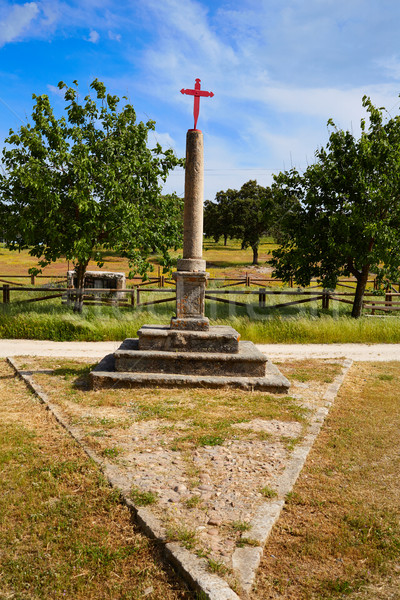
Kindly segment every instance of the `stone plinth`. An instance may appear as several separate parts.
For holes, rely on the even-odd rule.
[[[144,325],[138,332],[139,338],[126,339],[114,354],[107,357],[91,372],[92,389],[99,389],[109,387],[205,387],[215,388],[228,387],[250,390],[255,389],[278,393],[287,393],[290,383],[252,342],[240,342],[238,332],[229,327],[211,327],[208,331],[174,330],[166,326]]]
[[[168,326],[152,325],[143,325],[138,332],[139,346],[140,350],[154,350],[188,352],[234,353],[239,352],[239,340],[240,336],[237,331],[230,327],[220,326],[210,327],[207,331],[195,330],[184,330],[172,329]]]
[[[182,271],[178,271],[172,274],[176,282],[176,316],[171,319],[171,329],[196,330],[207,330],[209,327],[209,320],[204,315],[205,286],[208,275],[206,272]]]
[[[269,360],[266,364],[264,377],[229,376],[197,375],[130,372],[116,372],[115,367],[115,360],[114,355],[110,354],[103,359],[90,373],[91,385],[93,390],[128,388],[208,388],[212,389],[225,388],[234,388],[246,391],[263,391],[273,393],[287,393],[290,386],[289,382]]]
[[[137,339],[127,339],[114,354],[115,360],[115,371],[122,372],[160,373],[172,374],[176,373],[190,375],[202,375],[263,377],[265,374],[266,356],[256,348],[252,342],[240,342],[238,353],[189,352],[153,350],[141,350]]]

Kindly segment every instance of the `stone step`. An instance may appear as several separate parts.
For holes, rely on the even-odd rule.
[[[115,371],[122,372],[160,373],[184,375],[225,376],[250,377],[261,377],[265,375],[266,356],[256,348],[252,342],[239,342],[239,350],[236,354],[232,353],[192,352],[149,350],[139,350],[138,339],[127,339],[114,354],[115,360]]]
[[[169,374],[162,373],[120,372],[115,371],[115,361],[114,354],[109,354],[90,373],[92,389],[97,390],[110,388],[114,389],[123,388],[141,388],[145,387],[156,388],[233,388],[250,391],[263,391],[273,393],[287,393],[290,386],[289,382],[279,371],[275,365],[268,361],[265,366],[265,377],[229,376]]]
[[[239,341],[240,335],[234,328],[227,326],[216,326],[210,327],[208,331],[189,331],[172,329],[166,325],[143,325],[138,332],[139,342],[139,350],[158,350],[169,351],[192,352],[233,353],[238,353],[239,349]]]

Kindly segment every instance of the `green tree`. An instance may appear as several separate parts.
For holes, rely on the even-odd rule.
[[[271,188],[258,185],[256,180],[251,180],[241,186],[240,190],[230,189],[218,192],[214,202],[206,201],[204,215],[204,231],[207,236],[212,237],[217,241],[223,235],[225,246],[228,237],[239,239],[243,250],[251,246],[253,253],[253,264],[258,265],[258,249],[260,241],[262,235],[274,229],[274,223],[278,223],[278,217]]]
[[[298,284],[306,286],[314,276],[327,288],[335,288],[339,276],[354,276],[357,281],[352,313],[355,318],[360,316],[369,272],[375,272],[379,279],[388,278],[397,281],[399,277],[400,253],[400,117],[384,118],[383,109],[374,107],[369,98],[363,97],[363,104],[369,115],[368,126],[365,119],[361,119],[361,136],[358,140],[348,131],[337,129],[331,119],[328,123],[333,128],[327,146],[317,151],[315,164],[309,166],[302,175],[296,169],[276,175],[274,187],[275,193],[282,203],[293,196],[300,202],[282,218],[281,227],[285,233],[281,247],[273,252],[274,275],[286,281],[293,277]]]
[[[237,194],[236,190],[229,189],[226,191],[220,191],[216,193],[215,203],[206,199],[204,209],[204,232],[207,237],[213,237],[216,243],[222,236],[224,239],[224,244],[226,247],[228,237],[230,237],[234,219],[233,206],[233,202]]]
[[[255,180],[250,180],[244,184],[234,195],[231,209],[233,214],[229,235],[241,241],[242,249],[251,247],[253,252],[253,265],[258,265],[258,250],[261,236],[268,232],[273,224],[273,212],[274,200],[271,188],[258,185]]]
[[[174,195],[162,196],[161,187],[171,169],[184,162],[175,156],[172,150],[163,151],[158,143],[154,149],[148,148],[148,133],[156,127],[154,121],[137,122],[134,108],[126,102],[119,110],[119,98],[106,92],[105,85],[96,79],[90,85],[95,94],[94,99],[88,94],[80,104],[77,81],[72,88],[61,82],[57,85],[64,93],[66,116],[57,119],[46,95],[34,96],[33,124],[28,123],[15,132],[10,130],[2,156],[4,172],[0,177],[1,211],[4,223],[5,237],[11,250],[29,248],[30,254],[38,258],[37,272],[62,256],[73,262],[77,275],[77,287],[82,290],[85,271],[90,260],[94,259],[101,268],[102,264],[100,249],[112,249],[129,259],[131,271],[144,274],[149,267],[148,256],[154,250],[162,254],[165,267],[170,263],[169,248],[179,246],[181,242],[181,201]],[[82,298],[78,291],[75,310],[82,310]]]

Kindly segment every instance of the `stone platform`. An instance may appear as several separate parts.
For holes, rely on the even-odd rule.
[[[175,330],[165,326],[145,325],[138,332],[139,338],[127,338],[114,354],[106,356],[91,372],[92,389],[130,387],[231,387],[249,390],[257,389],[278,393],[286,393],[290,386],[289,382],[256,346],[248,341],[240,342],[238,332],[229,327],[212,327],[207,331],[195,331]]]

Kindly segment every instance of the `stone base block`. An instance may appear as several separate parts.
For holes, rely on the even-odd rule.
[[[114,354],[115,360],[115,371],[122,372],[158,373],[170,374],[216,376],[263,377],[265,374],[266,356],[256,348],[252,342],[239,342],[239,351],[234,353],[190,352],[152,350],[139,350],[138,339],[127,339]]]
[[[185,318],[172,317],[170,324],[171,329],[191,331],[208,331],[210,326],[209,325],[209,319],[206,317],[183,317]]]
[[[152,388],[233,388],[251,391],[263,391],[273,393],[287,393],[290,386],[289,382],[270,361],[266,361],[264,377],[223,376],[210,376],[173,374],[116,372],[114,355],[110,354],[103,359],[93,370],[90,374],[92,388],[96,390],[112,388],[112,389],[125,388],[141,388],[145,387]]]
[[[239,342],[240,334],[232,328],[227,326],[216,326],[210,327],[208,331],[197,330],[186,330],[172,329],[168,326],[154,325],[143,325],[138,332],[139,342],[139,350],[157,350],[168,351],[191,352],[237,353],[239,349]]]
[[[206,272],[206,261],[202,259],[197,259],[190,258],[186,259],[177,259],[177,271],[196,272]],[[208,272],[207,275],[208,277]]]

